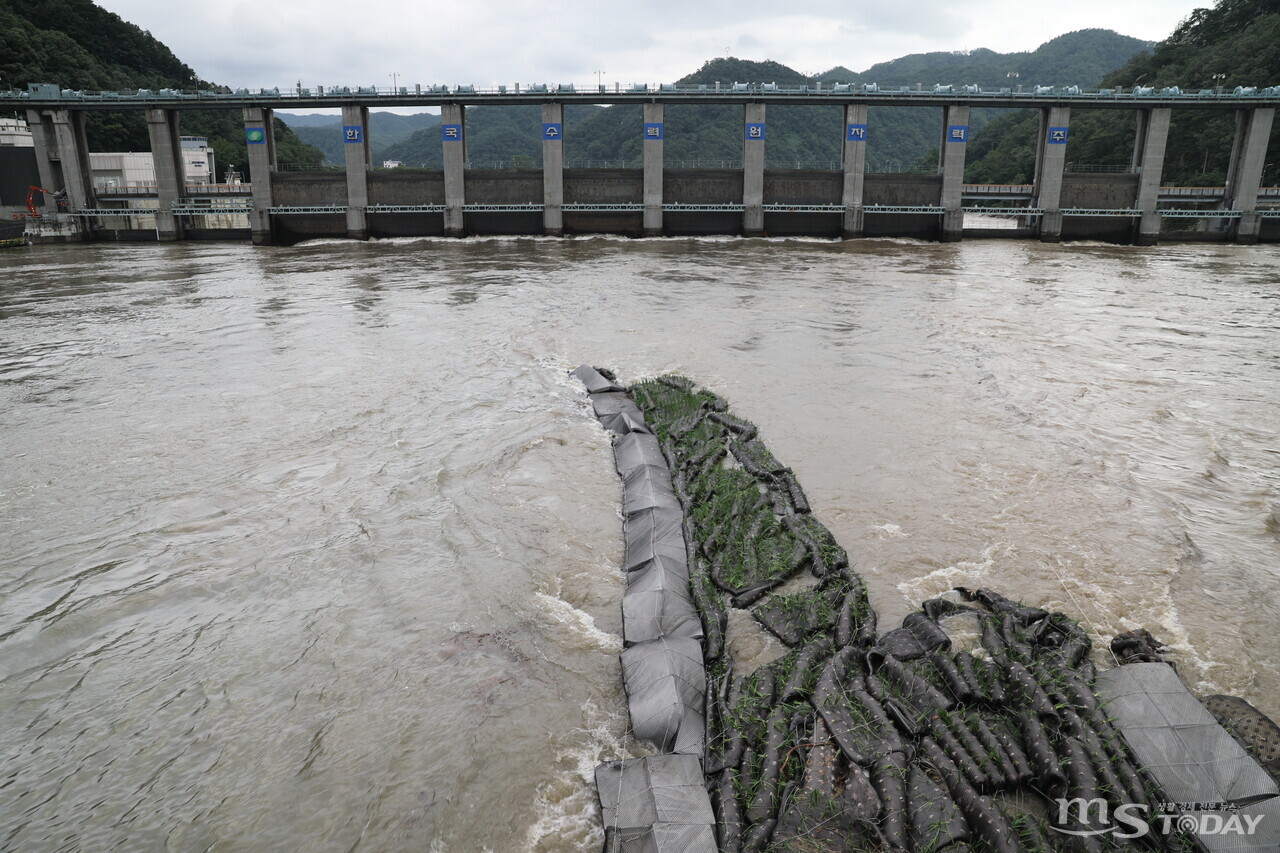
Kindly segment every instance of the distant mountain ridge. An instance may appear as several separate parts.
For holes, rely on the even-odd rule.
[[[937,52],[913,54],[873,65],[864,72],[854,73],[841,66],[816,76],[823,82],[876,83],[889,86],[948,84],[977,84],[985,88],[1039,85],[1095,87],[1107,73],[1119,67],[1140,52],[1151,48],[1153,43],[1122,35],[1111,30],[1094,28],[1069,32],[1044,43],[1032,51],[1002,54],[983,48],[967,51]]]
[[[1104,86],[1177,86],[1193,91],[1201,88],[1275,85],[1280,82],[1280,0],[1220,0],[1211,8],[1196,10],[1166,39],[1149,51],[1137,54],[1098,81]],[[1235,117],[1230,113],[1173,110],[1162,179],[1168,185],[1224,186],[1235,129]],[[974,138],[969,147],[968,179],[975,182],[1020,183],[1029,180],[1034,170],[1037,117],[1027,110],[1007,115]],[[1128,164],[1135,130],[1132,111],[1073,110],[1067,154],[1068,162],[1122,168]],[[1280,122],[1273,125],[1268,161],[1280,150]],[[1280,183],[1280,167],[1273,163],[1263,174],[1264,184]]]
[[[875,82],[888,86],[942,83],[977,83],[986,88],[1034,84],[1095,86],[1104,76],[1150,44],[1104,29],[1087,29],[1061,35],[1032,51],[1006,54],[983,49],[962,53],[942,52],[912,55],[876,65],[858,75],[841,66],[812,78],[780,63],[725,57],[708,60],[696,71],[675,82],[685,85],[743,82],[774,82],[780,85],[800,85],[815,82]],[[840,159],[842,112],[837,106],[771,106],[768,110],[767,168],[834,168]],[[742,153],[741,108],[725,105],[667,105],[664,157],[669,164],[736,164]],[[567,110],[565,143],[567,164],[637,163],[641,155],[640,108],[632,104]],[[476,107],[467,109],[468,156],[473,163],[539,165],[542,158],[535,107]],[[906,170],[937,145],[940,114],[938,109],[872,107],[869,118],[868,168],[874,171]],[[398,141],[386,141],[373,127],[370,136],[375,161],[398,160],[409,166],[439,168],[442,153],[438,135],[427,128]],[[338,123],[314,131],[298,128],[308,141],[321,146],[338,145]],[[974,109],[969,126],[976,132],[1001,111]],[[340,146],[330,157],[341,158]]]

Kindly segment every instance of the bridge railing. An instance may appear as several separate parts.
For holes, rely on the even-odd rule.
[[[252,193],[252,185],[244,182],[239,184],[188,184],[184,186],[185,195],[246,195]],[[116,196],[139,197],[158,196],[158,188],[156,184],[132,184],[130,185],[95,185],[95,194],[100,197]]]
[[[64,89],[52,84],[30,84],[26,90],[11,89],[0,92],[0,101],[104,101],[108,102],[191,101],[193,105],[202,102],[261,100],[268,101],[348,98],[369,99],[507,98],[515,96],[537,99],[558,96],[588,96],[667,95],[720,97],[725,95],[852,96],[890,99],[945,96],[961,102],[969,98],[1005,98],[1029,101],[1055,99],[1090,101],[1149,99],[1194,101],[1280,99],[1280,86],[1238,86],[1230,90],[1209,89],[1183,90],[1178,86],[1083,89],[1077,86],[1043,86],[983,88],[976,85],[943,84],[882,87],[875,83],[813,83],[793,85],[760,82],[744,83],[723,81],[709,84],[634,83],[630,84],[519,84],[479,87],[472,85],[418,84],[396,87],[370,86],[346,86],[203,90],[177,89],[102,91]]]

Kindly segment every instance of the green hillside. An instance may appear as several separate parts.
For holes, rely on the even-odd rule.
[[[124,90],[140,88],[220,88],[202,79],[149,33],[86,0],[0,0],[0,78],[5,86],[21,88],[30,83],[51,82],[66,88],[93,90]],[[248,162],[239,110],[192,110],[182,112],[182,132],[209,137],[221,170]],[[151,147],[141,112],[90,113],[86,125],[92,151],[146,151]],[[277,159],[283,164],[315,167],[321,162],[322,152],[304,144],[277,119]]]
[[[882,86],[931,86],[936,83],[953,84],[977,84],[984,88],[1022,85],[1078,85],[1084,88],[1096,86],[1105,74],[1123,64],[1141,51],[1149,49],[1152,44],[1104,29],[1095,28],[1070,32],[1044,43],[1033,51],[1002,54],[986,49],[914,54],[874,65],[861,74],[855,74],[840,66],[817,77],[825,82],[876,83]]]
[[[407,139],[416,131],[440,125],[439,114],[422,113],[410,115],[402,115],[386,112],[371,112],[369,118],[369,140],[373,162],[378,163],[385,159],[396,159],[385,156],[386,149]],[[285,115],[280,117],[303,142],[322,150],[327,165],[341,165],[344,161],[343,141],[341,131],[343,123],[340,116],[311,114],[299,116]]]
[[[521,106],[492,106],[467,108],[465,115],[467,156],[474,168],[530,167],[541,165],[541,107],[537,105]],[[399,160],[407,167],[442,168],[442,145],[438,127],[434,125],[414,132],[403,141],[376,149],[375,162],[383,160]],[[605,112],[605,108],[592,105],[569,105],[565,110],[567,159],[571,154],[578,128],[596,113]]]
[[[1179,86],[1192,92],[1202,88],[1273,85],[1280,82],[1280,0],[1220,0],[1213,8],[1197,10],[1151,52],[1139,54],[1100,81],[1105,86]],[[1174,110],[1162,179],[1165,184],[1220,186],[1225,180],[1235,127],[1233,115]],[[975,136],[969,148],[970,162],[966,172],[969,181],[1016,183],[1030,181],[1034,167],[1037,120],[1033,111],[1023,111],[1003,118]],[[1067,153],[1069,163],[1126,166],[1131,154],[1135,119],[1132,112],[1074,110],[1071,119],[1071,135]],[[1270,151],[1280,150],[1280,123],[1273,130]],[[1264,183],[1280,180],[1280,171],[1274,167],[1264,175]]]

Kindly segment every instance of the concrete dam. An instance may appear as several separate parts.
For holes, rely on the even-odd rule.
[[[786,88],[763,83],[726,86],[573,87],[478,90],[471,86],[279,91],[87,93],[38,84],[0,97],[27,111],[41,184],[65,192],[65,209],[57,214],[76,223],[76,239],[252,239],[255,244],[287,243],[317,237],[616,234],[637,236],[728,235],[756,236],[901,237],[953,242],[966,236],[1023,236],[1048,241],[1093,239],[1149,245],[1162,239],[1162,222],[1196,219],[1195,239],[1253,243],[1280,239],[1280,190],[1261,187],[1280,87],[1189,93],[1175,88],[1083,91],[1075,87],[984,91],[975,86],[883,91],[874,86],[820,85]],[[182,109],[239,109],[243,117],[252,185],[220,189],[218,212],[247,213],[249,229],[201,228],[213,190],[185,183],[178,150]],[[144,110],[155,160],[156,185],[144,194],[155,207],[127,207],[130,199],[95,189],[89,171],[84,115],[95,110]],[[964,184],[970,113],[975,107],[1034,108],[1039,114],[1034,183],[1016,186]],[[693,169],[664,167],[664,110],[667,104],[736,104],[742,108],[742,168]],[[570,104],[642,104],[643,159],[640,168],[566,169],[564,107]],[[1237,125],[1225,187],[1162,187],[1161,174],[1174,109],[1233,113]],[[938,169],[933,173],[870,174],[865,169],[868,108],[882,106],[940,108]],[[467,161],[465,112],[468,106],[540,104],[543,166],[530,169],[472,169]],[[765,169],[769,105],[841,105],[843,112],[840,169]],[[443,169],[373,170],[368,132],[370,107],[439,107]],[[341,108],[345,171],[298,172],[278,169],[273,134],[274,111],[301,108]],[[1087,109],[1134,111],[1138,121],[1128,170],[1077,172],[1066,170],[1072,112]],[[1014,224],[997,231],[965,226],[966,216],[987,214]],[[126,231],[121,220],[142,213],[155,216],[155,229]]]

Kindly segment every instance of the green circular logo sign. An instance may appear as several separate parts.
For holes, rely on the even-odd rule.
[[[263,129],[253,128],[246,130],[246,140],[250,143],[262,143],[266,137]]]

